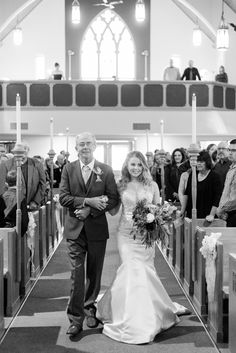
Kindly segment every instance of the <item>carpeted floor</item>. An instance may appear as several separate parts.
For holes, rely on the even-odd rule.
[[[195,315],[182,316],[179,324],[172,328],[158,335],[153,343],[142,345],[130,345],[114,341],[110,339],[102,334],[102,326],[95,329],[88,329],[84,324],[84,332],[77,338],[72,340],[65,334],[69,324],[65,313],[70,287],[70,273],[65,240],[60,245],[22,308],[19,314],[13,322],[10,329],[0,347],[0,353],[96,353],[171,353],[213,353],[217,352],[201,324]],[[116,269],[119,264],[119,258],[116,245],[116,236],[117,216],[113,218],[109,216],[110,234],[106,255],[102,280],[102,292],[111,284],[114,277]],[[157,252],[156,265],[159,275],[172,299],[186,306],[191,310],[192,309],[173,275],[158,249]]]

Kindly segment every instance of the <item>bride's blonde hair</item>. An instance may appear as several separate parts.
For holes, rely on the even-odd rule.
[[[138,158],[140,160],[142,167],[142,173],[138,176],[138,181],[145,185],[151,185],[152,180],[153,180],[147,164],[146,160],[144,156],[141,152],[137,151],[133,151],[129,152],[123,164],[121,172],[121,178],[118,183],[118,189],[120,193],[126,189],[127,188],[127,184],[131,181],[131,176],[128,170],[128,164],[130,159],[134,157]]]

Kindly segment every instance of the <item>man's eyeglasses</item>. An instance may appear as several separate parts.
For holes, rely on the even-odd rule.
[[[236,149],[230,149],[229,147],[228,151],[234,153],[232,152],[236,152]]]
[[[218,150],[230,150],[228,148],[220,147],[218,148],[216,149]]]

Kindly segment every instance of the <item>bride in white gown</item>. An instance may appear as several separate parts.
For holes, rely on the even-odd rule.
[[[144,199],[155,205],[159,203],[159,192],[157,184],[152,179],[144,157],[140,152],[134,151],[129,153],[123,166],[122,171],[122,176],[119,186],[122,208],[122,212],[119,225],[118,238],[118,247],[121,260],[121,264],[117,271],[116,276],[111,286],[105,293],[97,305],[97,316],[104,324],[103,333],[113,339],[119,341],[131,344],[138,344],[151,342],[160,331],[165,330],[179,322],[177,314],[185,311],[184,307],[172,302],[161,282],[155,270],[154,263],[155,247],[147,247],[142,244],[139,234],[137,234],[135,241],[130,233],[132,229],[132,213],[138,201]]]

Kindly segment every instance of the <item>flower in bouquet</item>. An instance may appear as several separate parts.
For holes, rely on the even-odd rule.
[[[166,202],[164,205],[155,205],[148,203],[146,199],[139,200],[133,212],[132,218],[133,222],[133,228],[131,232],[135,240],[138,233],[141,237],[141,242],[148,247],[153,246],[153,244],[157,239],[161,240],[170,233],[171,223],[173,220],[175,212],[178,209]]]

